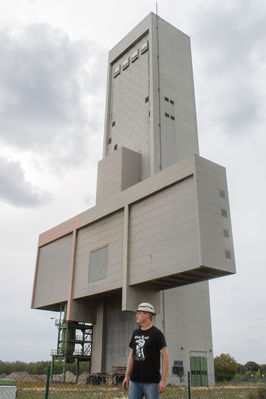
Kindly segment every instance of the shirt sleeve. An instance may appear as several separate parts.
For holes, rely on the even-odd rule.
[[[165,338],[163,334],[159,329],[158,332],[158,347],[160,351],[163,347],[167,346]]]
[[[132,349],[134,349],[134,331],[131,338],[131,339],[129,343],[129,347]]]

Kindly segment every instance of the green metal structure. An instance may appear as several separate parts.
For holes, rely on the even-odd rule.
[[[52,357],[51,378],[53,380],[54,365],[56,361],[63,361],[63,382],[65,382],[66,367],[68,363],[76,363],[76,383],[78,379],[80,362],[90,362],[91,358],[92,348],[93,326],[92,323],[72,321],[66,321],[66,305],[62,304],[60,307],[60,319],[55,321],[55,325],[57,326],[58,330],[57,349],[51,352]]]

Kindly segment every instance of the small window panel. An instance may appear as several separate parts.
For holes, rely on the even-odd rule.
[[[149,102],[149,97],[148,95],[145,99],[145,103]]]
[[[223,233],[224,237],[229,238],[229,231],[227,229],[223,229]]]
[[[225,191],[221,189],[220,188],[219,193],[220,197],[225,198]]]
[[[172,115],[170,116],[171,120],[175,120],[175,117]]]
[[[227,211],[225,209],[221,209],[221,214],[223,217],[227,217]]]
[[[141,47],[141,54],[143,54],[148,50],[149,46],[149,42],[147,40]]]
[[[114,146],[114,151],[116,151],[118,147],[118,145],[116,143]]]
[[[169,102],[169,98],[168,97],[164,97],[164,100],[167,102]]]
[[[139,50],[137,50],[134,52],[133,53],[131,57],[131,62],[134,63],[139,57]]]
[[[123,61],[122,65],[122,69],[124,70],[128,68],[129,66],[130,61],[130,57],[129,57]]]
[[[121,72],[121,65],[117,66],[114,70],[113,77],[116,78]]]
[[[108,144],[111,144],[112,140],[112,138],[108,138]]]
[[[108,246],[104,247],[96,250],[89,253],[89,269],[88,280],[89,282],[93,282],[107,277],[108,259]]]
[[[114,120],[112,123],[112,127],[114,127],[116,123]]]
[[[165,117],[169,118],[169,113],[165,113]]]
[[[225,256],[227,259],[231,259],[231,251],[227,250],[225,250]]]
[[[170,100],[170,104],[174,105],[174,100]]]

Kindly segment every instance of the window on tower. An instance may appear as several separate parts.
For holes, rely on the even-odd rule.
[[[134,63],[139,57],[139,50],[135,50],[137,51],[134,51],[131,57],[131,62]]]
[[[114,69],[114,72],[113,75],[115,79],[120,73],[121,71],[121,66],[120,65],[118,66]]]
[[[149,42],[147,40],[141,47],[141,54],[143,54],[148,50],[149,46]]]

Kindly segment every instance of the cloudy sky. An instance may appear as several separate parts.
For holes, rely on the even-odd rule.
[[[55,348],[57,331],[51,319],[52,313],[30,309],[38,234],[94,205],[97,165],[102,153],[103,126],[105,99],[107,53],[114,45],[151,11],[155,11],[155,1],[99,0],[1,0],[0,9],[0,259],[1,272],[0,285],[1,320],[0,339],[0,360],[36,361],[49,359],[50,349]],[[159,15],[191,37],[197,109],[200,150],[201,155],[226,167],[229,188],[237,270],[237,275],[211,281],[210,285],[214,354],[229,353],[241,363],[251,360],[266,364],[266,260],[262,250],[266,244],[265,236],[266,116],[266,4],[264,0],[178,0],[159,0]]]

